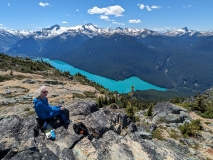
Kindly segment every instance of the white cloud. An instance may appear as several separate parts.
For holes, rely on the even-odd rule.
[[[66,24],[69,22],[64,21],[61,23]]]
[[[42,7],[50,6],[49,5],[49,3],[45,3],[41,2],[38,4]]]
[[[151,8],[153,9],[157,9],[162,7],[160,6],[152,5]]]
[[[153,10],[148,6],[146,6],[147,10],[149,11]]]
[[[66,14],[66,16],[71,16],[68,14]]]
[[[0,26],[3,26],[3,24],[0,24]]]
[[[137,19],[138,20],[129,20],[129,23],[141,23],[141,20]]]
[[[76,9],[77,13],[79,10],[80,9]]]
[[[9,2],[7,6],[10,6],[11,4]]]
[[[151,7],[147,5],[146,6],[143,4],[137,4],[141,10],[145,9],[145,7],[148,11],[152,11],[152,9],[156,9],[161,8],[161,6],[153,5]]]
[[[137,5],[141,8],[139,9],[144,9],[145,8],[144,4],[139,4]]]
[[[183,6],[183,8],[190,8],[192,6],[190,5],[186,6]]]
[[[126,25],[124,23],[112,22],[112,24],[121,25]]]
[[[100,19],[102,19],[108,21],[110,20],[108,16],[104,15],[100,15]]]
[[[118,5],[114,5],[116,6],[111,6],[104,8],[99,8],[96,6],[91,9],[88,10],[88,13],[91,14],[98,14],[111,15],[115,15],[117,17],[122,16],[122,14],[125,10],[120,6]]]

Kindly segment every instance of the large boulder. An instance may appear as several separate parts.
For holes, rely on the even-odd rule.
[[[188,110],[187,110],[183,108],[178,106],[171,103],[165,102],[161,102],[163,103],[159,103],[153,107],[153,116],[152,123],[154,123],[155,124],[156,122],[161,123],[159,122],[176,123],[184,123],[182,122],[186,119],[189,119]]]
[[[21,128],[22,130],[23,124],[23,120],[17,116],[8,116],[6,117],[1,117],[0,120],[0,159],[2,158],[8,153],[12,150],[14,150],[10,152],[14,152],[15,152],[14,147],[15,149],[19,148],[20,143],[19,140],[19,135]],[[11,154],[13,153],[9,153]]]
[[[132,123],[132,121],[126,114],[114,111],[107,109],[103,109],[103,112],[107,115],[111,117],[111,120],[114,125],[119,124],[120,124],[120,125],[123,130],[125,128]]]
[[[96,138],[100,138],[105,132],[109,130],[113,130],[113,126],[111,122],[111,117],[107,116],[103,111],[99,111],[92,113],[86,116],[85,122],[84,122],[87,127],[90,131],[92,135]]]
[[[85,116],[91,113],[95,112],[99,110],[99,108],[96,102],[91,100],[81,100],[79,101],[78,101],[74,103],[67,107],[68,111],[69,109],[70,115],[71,116],[82,115],[86,115]]]

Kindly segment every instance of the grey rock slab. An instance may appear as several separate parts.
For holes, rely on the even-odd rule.
[[[153,137],[151,133],[147,132],[139,132],[138,134],[144,139],[152,139],[152,137]]]
[[[74,154],[73,153],[71,149],[70,149],[64,148],[66,149],[63,149],[59,157],[60,159],[65,160],[75,160]]]
[[[113,130],[113,126],[111,122],[111,118],[108,116],[102,111],[98,111],[93,113],[92,113],[86,116],[85,121],[86,122],[84,122],[87,127],[90,131],[92,135],[96,138],[100,138],[105,132],[109,130]]]
[[[183,123],[184,120],[190,116],[188,116],[188,112],[187,110],[183,108],[178,106],[171,103],[165,102],[164,102],[156,104],[153,108],[153,118],[152,123],[156,123],[160,121],[171,123]]]
[[[69,110],[70,114],[70,116],[81,115],[87,115],[91,113],[95,112],[99,110],[99,108],[96,102],[91,100],[80,100],[74,103],[69,106],[65,107]]]

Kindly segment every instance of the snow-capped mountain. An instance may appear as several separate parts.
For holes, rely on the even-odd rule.
[[[182,36],[191,36],[200,37],[213,36],[213,31],[199,31],[191,30],[186,27],[183,28],[175,30],[169,30],[162,32],[162,35],[167,36],[171,36],[175,37]]]
[[[199,31],[191,30],[186,27],[182,28],[182,29],[162,31],[160,32],[147,29],[120,28],[120,27],[114,29],[110,28],[100,28],[90,23],[81,26],[71,27],[60,27],[59,25],[55,25],[49,28],[45,28],[39,31],[31,31],[21,30],[23,31],[4,29],[0,29],[0,52],[16,53],[25,52],[25,48],[32,50],[32,49],[36,51],[33,53],[38,53],[42,52],[42,50],[46,45],[50,46],[54,46],[56,44],[48,44],[48,43],[52,42],[56,42],[56,38],[59,45],[69,39],[69,43],[73,43],[78,44],[89,38],[92,38],[96,36],[102,36],[109,37],[115,34],[125,35],[135,37],[141,42],[148,45],[153,45],[152,43],[148,43],[144,40],[150,37],[152,42],[154,37],[183,37],[206,37],[213,36],[213,31]],[[77,39],[74,37],[77,37],[78,42],[73,42]],[[33,45],[30,45],[32,41]],[[33,46],[37,47],[33,49]],[[71,45],[74,46],[76,45]]]
[[[32,31],[28,31],[24,30],[20,31],[16,30],[2,29],[0,29],[0,52],[5,52],[9,50],[16,42],[29,35],[33,33]]]

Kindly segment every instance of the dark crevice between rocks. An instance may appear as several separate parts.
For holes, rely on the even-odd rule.
[[[0,151],[0,159],[5,158],[3,157],[9,153],[11,149],[6,149],[8,150]]]
[[[77,143],[81,141],[84,137],[83,135],[81,138],[80,136],[80,139],[75,141],[71,146],[69,149],[73,149]]]

